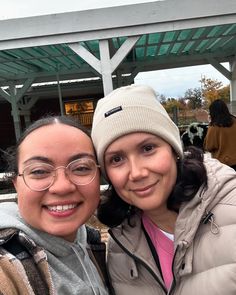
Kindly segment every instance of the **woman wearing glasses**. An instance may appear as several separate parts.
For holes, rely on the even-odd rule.
[[[96,237],[92,237],[95,244],[88,246],[88,238],[91,233],[91,228],[89,234],[84,224],[94,212],[99,202],[100,196],[100,177],[92,143],[87,131],[70,118],[62,117],[49,117],[38,120],[25,131],[18,143],[15,150],[8,154],[9,176],[13,181],[17,194],[18,204],[10,203],[1,203],[0,208],[0,294],[8,295],[17,294],[21,295],[34,294],[64,294],[103,295],[108,294],[103,283],[104,277],[99,275],[100,270],[91,249],[96,249],[101,252],[105,245],[96,241]]]

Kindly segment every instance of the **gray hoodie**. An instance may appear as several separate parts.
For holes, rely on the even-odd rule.
[[[11,228],[15,228],[24,232],[29,237],[39,246],[45,249],[51,273],[56,294],[61,295],[76,295],[80,294],[85,295],[106,295],[108,294],[104,287],[96,268],[90,259],[86,249],[87,243],[87,235],[85,226],[81,226],[78,230],[75,242],[71,243],[59,237],[53,236],[41,231],[35,229],[28,225],[22,217],[20,216],[17,204],[13,202],[9,203],[0,203],[0,229]]]

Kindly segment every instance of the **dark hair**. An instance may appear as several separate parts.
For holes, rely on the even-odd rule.
[[[4,158],[6,162],[7,165],[6,170],[6,180],[11,180],[17,175],[18,171],[18,156],[19,148],[21,144],[28,135],[35,130],[41,127],[56,124],[62,124],[74,127],[79,129],[89,136],[90,138],[90,134],[86,128],[80,124],[77,120],[70,116],[66,116],[62,115],[63,116],[46,116],[39,119],[33,123],[26,129],[24,131],[21,136],[18,140],[15,146],[13,146],[7,149],[4,153]]]
[[[228,108],[226,104],[223,100],[219,99],[217,99],[211,103],[209,107],[209,111],[211,119],[210,125],[213,126],[225,127],[229,127],[232,126],[234,116],[230,113]]]
[[[167,204],[168,209],[178,212],[180,205],[184,202],[190,201],[195,195],[199,189],[203,184],[207,185],[207,175],[205,167],[203,163],[203,154],[201,150],[195,147],[190,147],[186,150],[184,160],[177,160],[177,178],[175,186],[168,199]],[[139,209],[131,206],[120,198],[116,192],[110,183],[108,190],[104,194],[103,198],[98,208],[97,212],[97,216],[100,222],[110,227],[114,227],[120,225],[126,218],[130,219],[129,218],[136,213]]]

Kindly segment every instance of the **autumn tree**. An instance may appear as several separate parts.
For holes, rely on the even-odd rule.
[[[156,92],[156,95],[159,102],[164,105],[166,102],[166,96],[162,94],[160,94]]]
[[[218,98],[223,100],[224,101],[226,102],[224,103],[229,103],[230,101],[230,87],[228,84],[227,86],[223,87],[218,90]]]
[[[202,106],[202,97],[201,88],[189,88],[185,93],[184,98],[187,102],[188,107],[191,109],[201,108]]]
[[[166,102],[166,98],[165,95],[161,94],[159,97],[161,103],[165,103]]]
[[[212,102],[218,98],[219,98],[219,91],[222,87],[223,85],[221,81],[219,81],[216,79],[207,78],[206,76],[203,76],[200,81],[201,85],[202,95],[204,99],[206,106],[211,104]]]
[[[188,109],[188,101],[184,98],[186,97],[180,97],[179,100],[179,105],[180,103],[179,107],[181,110],[185,110]]]
[[[179,109],[180,105],[180,102],[175,98],[168,98],[163,105],[168,113],[171,113],[175,108]]]

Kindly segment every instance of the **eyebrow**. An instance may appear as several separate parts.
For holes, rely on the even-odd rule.
[[[73,155],[73,156],[69,158],[69,162],[79,159],[84,158],[90,158],[96,161],[96,159],[95,155],[94,155],[90,153],[78,153],[80,154]]]
[[[52,161],[45,157],[39,156],[34,156],[24,161],[23,164],[28,164],[33,161],[37,161],[44,162],[51,164],[52,164]]]
[[[53,161],[46,157],[40,156],[34,156],[30,158],[23,162],[23,164],[28,164],[33,161],[35,161],[44,162],[52,165],[53,163]],[[96,159],[94,155],[89,153],[79,153],[74,155],[70,157],[69,156],[68,163],[78,159],[86,158],[90,158],[96,161]]]

